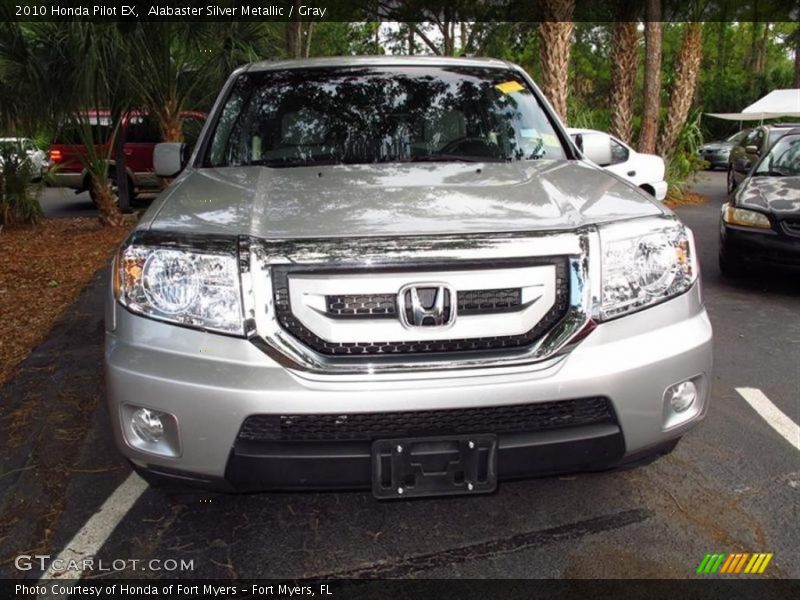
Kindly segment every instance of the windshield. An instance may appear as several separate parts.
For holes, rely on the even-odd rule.
[[[800,175],[800,135],[790,135],[782,138],[773,146],[765,157],[760,161],[754,175],[771,176],[796,176]]]
[[[745,131],[741,131],[734,134],[728,137],[725,141],[732,142],[738,142],[742,139],[744,138],[748,131],[746,129]]]
[[[244,74],[236,81],[217,122],[203,165],[211,167],[259,165],[288,167],[318,164],[360,164],[393,162],[462,161],[492,161],[565,159],[564,150],[548,118],[523,80],[514,71],[482,68],[435,68],[427,67],[357,68],[272,71]]]

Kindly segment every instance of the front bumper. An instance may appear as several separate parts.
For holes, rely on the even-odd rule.
[[[286,370],[247,340],[182,328],[133,315],[110,299],[107,308],[106,371],[109,407],[118,447],[139,469],[189,482],[225,484],[238,489],[273,489],[369,487],[368,452],[363,444],[341,443],[303,444],[295,443],[249,444],[237,439],[244,420],[251,415],[346,414],[493,407],[601,396],[611,400],[615,423],[519,433],[499,438],[499,474],[506,478],[606,467],[668,447],[705,415],[708,404],[712,333],[697,284],[686,294],[636,314],[601,324],[569,354],[535,365],[427,373],[323,376]],[[131,407],[145,407],[175,415],[178,442],[174,456],[157,455],[136,447],[128,423]],[[698,387],[698,398],[691,408],[679,415],[671,413],[663,395],[668,386],[692,378]]]
[[[791,236],[771,230],[758,230],[735,226],[720,221],[720,253],[727,262],[740,265],[747,268],[760,269],[775,269],[793,271],[800,271],[800,238]]]
[[[709,168],[714,169],[712,168],[722,167],[727,168],[729,161],[729,153],[712,152],[706,153],[699,153],[699,157],[709,163]]]

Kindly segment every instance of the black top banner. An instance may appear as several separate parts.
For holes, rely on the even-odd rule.
[[[219,0],[164,0],[160,1],[114,0],[79,1],[69,0],[2,0],[0,20],[13,21],[53,21],[73,19],[88,21],[327,21],[475,22],[488,21],[517,22],[570,21],[604,22],[621,21],[645,21],[654,17],[645,10],[646,0],[576,0],[572,3],[561,0]],[[800,15],[800,0],[662,0],[662,14],[653,20],[670,21],[760,21],[765,22],[796,21]]]

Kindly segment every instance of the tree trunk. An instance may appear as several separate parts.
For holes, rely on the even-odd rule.
[[[299,21],[291,21],[286,24],[286,50],[288,58],[300,58],[302,55],[302,37],[301,33],[302,23]]]
[[[795,41],[794,64],[794,73],[793,88],[800,88],[800,25],[795,33]]]
[[[110,188],[108,181],[101,183],[93,177],[91,183],[95,193],[99,213],[98,217],[101,224],[105,226],[119,226],[123,224],[123,218],[117,205],[116,200]]]
[[[544,0],[543,14],[547,21],[539,23],[540,45],[540,57],[542,76],[542,90],[545,95],[562,121],[566,124],[567,120],[567,104],[569,85],[569,66],[571,47],[571,40],[574,27],[573,16],[575,1],[571,0]]]
[[[722,77],[726,64],[726,59],[727,33],[729,25],[726,21],[722,21],[715,24],[717,28],[717,51],[716,72],[718,77]],[[724,20],[726,14],[724,11],[721,16]]]
[[[308,22],[306,29],[306,36],[304,48],[303,53],[303,57],[306,58],[310,57],[312,37],[314,28],[314,22]]]
[[[610,132],[627,143],[631,143],[632,131],[633,103],[638,65],[637,56],[638,31],[636,21],[619,21],[614,25],[612,59],[611,123]]]
[[[173,142],[178,143],[183,142],[182,121],[180,114],[180,110],[178,103],[175,99],[170,99],[165,102],[164,106],[161,106],[154,110],[157,119],[161,134],[161,142]]]
[[[670,98],[669,110],[659,143],[660,154],[667,161],[671,158],[690,111],[702,57],[702,34],[703,26],[702,22],[690,22],[685,25],[682,43],[675,68],[676,73]]]
[[[645,63],[643,93],[643,108],[642,125],[639,140],[639,152],[654,153],[656,145],[660,115],[661,83],[662,43],[661,0],[647,0],[646,10],[645,41],[646,52]]]
[[[757,73],[764,75],[766,72],[767,52],[770,35],[771,23],[768,22],[764,24],[764,28],[758,49],[757,61]]]

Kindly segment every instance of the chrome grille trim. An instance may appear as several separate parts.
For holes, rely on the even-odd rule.
[[[431,328],[404,328],[399,318],[391,321],[371,319],[329,320],[303,306],[304,300],[290,284],[290,278],[294,276],[303,280],[347,281],[346,276],[326,267],[323,274],[308,271],[303,267],[290,268],[282,265],[273,267],[272,276],[277,316],[282,328],[315,351],[328,356],[348,356],[354,358],[370,354],[383,357],[406,354],[460,353],[481,351],[488,352],[518,348],[529,345],[564,317],[568,309],[568,296],[567,259],[562,257],[527,260],[515,268],[505,265],[501,267],[494,260],[491,266],[477,265],[472,269],[459,268],[452,271],[452,277],[467,275],[472,280],[479,280],[503,273],[507,277],[524,277],[523,273],[549,274],[554,278],[545,293],[531,287],[533,295],[512,318],[508,312],[460,315],[455,326]],[[382,271],[370,270],[369,275],[359,277],[372,283],[386,274]],[[400,282],[407,277],[426,277],[428,273],[416,272],[410,275],[405,272],[400,277]],[[301,311],[311,314],[312,322],[304,321]],[[317,329],[331,323],[336,324],[334,329]],[[437,271],[436,276],[445,276],[443,271]]]
[[[323,375],[372,375],[384,373],[423,371],[442,371],[519,366],[542,362],[566,352],[593,327],[591,312],[599,291],[596,286],[599,265],[596,260],[593,267],[588,258],[599,250],[599,241],[594,226],[568,232],[517,233],[482,235],[275,241],[241,238],[240,243],[240,265],[245,309],[247,338],[285,368]],[[272,287],[272,265],[322,265],[356,269],[371,267],[401,268],[406,271],[414,267],[444,267],[454,269],[472,261],[480,261],[560,256],[567,256],[570,283],[568,309],[565,316],[533,344],[508,352],[421,355],[355,359],[324,355],[306,346],[284,330],[278,321]]]
[[[397,314],[397,293],[389,293],[333,295],[326,296],[326,313],[332,318],[354,319],[395,318]],[[482,314],[489,314],[497,312],[511,312],[522,304],[521,295],[521,288],[502,288],[496,289],[459,291],[457,295],[457,310],[459,315]]]

